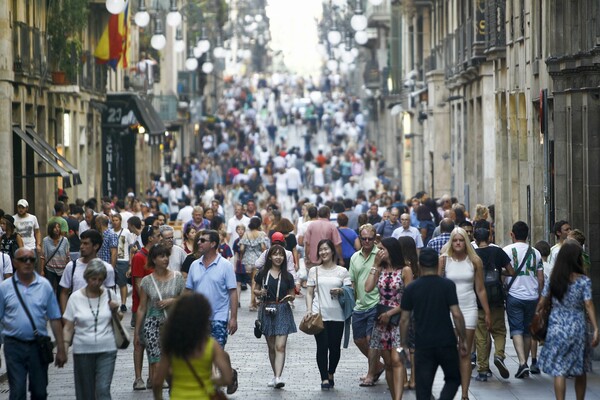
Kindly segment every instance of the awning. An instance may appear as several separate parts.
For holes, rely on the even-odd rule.
[[[54,157],[57,161],[61,162],[64,167],[73,175],[73,185],[78,185],[82,183],[81,179],[80,174],[77,168],[71,164],[68,160],[57,152],[55,148],[54,148],[40,136],[31,128],[26,128],[26,132],[39,144]]]
[[[164,124],[158,114],[149,101],[141,97],[136,93],[118,93],[107,95],[106,105],[107,107],[103,114],[102,122],[104,127],[115,126],[131,125],[136,122],[142,125],[150,135],[164,135],[166,129]],[[135,121],[131,120],[131,113],[134,113]]]
[[[13,132],[47,163],[57,172],[31,175],[31,177],[46,177],[59,176],[63,178],[63,185],[66,189],[72,186],[70,177],[72,173],[74,178],[73,180],[75,185],[81,184],[81,180],[78,171],[75,169],[61,156],[44,140],[29,127],[26,134],[20,127],[13,127]],[[59,165],[58,161],[66,164],[63,166]],[[28,176],[17,176],[17,178],[24,178]],[[52,148],[53,152],[47,150]],[[34,137],[30,136],[33,132]]]

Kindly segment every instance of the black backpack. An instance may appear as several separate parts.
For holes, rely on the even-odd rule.
[[[486,290],[489,307],[495,307],[504,306],[505,297],[501,273],[501,267],[499,268],[493,265],[495,258],[494,251],[503,251],[502,249],[489,246],[482,249],[476,249],[476,251],[481,258],[481,253],[488,252],[487,262],[484,262],[483,267],[483,271],[484,285]],[[480,307],[479,299],[477,299],[478,305]],[[483,256],[481,261],[484,261]]]

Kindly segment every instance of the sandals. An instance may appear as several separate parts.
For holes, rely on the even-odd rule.
[[[364,380],[358,385],[361,387],[371,387],[375,386],[375,382],[374,381]]]
[[[385,371],[385,368],[382,368],[381,370],[374,375],[373,382],[374,383],[378,382],[381,376]]]

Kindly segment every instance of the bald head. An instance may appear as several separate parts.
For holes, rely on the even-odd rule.
[[[454,228],[455,228],[455,224],[453,220],[450,218],[445,218],[441,220],[440,225],[440,229],[441,233],[451,233]]]

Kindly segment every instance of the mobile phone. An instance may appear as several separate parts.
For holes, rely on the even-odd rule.
[[[375,241],[376,242],[378,243],[381,242],[381,238],[382,239],[380,234],[376,234]]]

